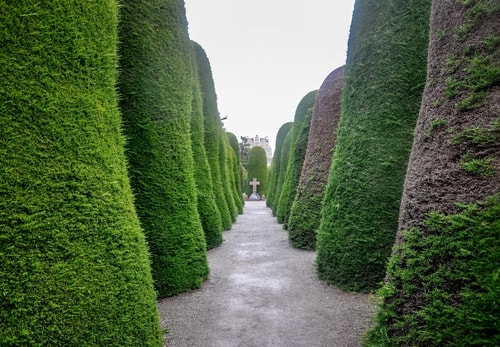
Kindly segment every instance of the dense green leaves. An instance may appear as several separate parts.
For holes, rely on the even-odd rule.
[[[341,113],[336,146],[325,197],[317,245],[318,252],[317,263],[320,277],[343,288],[353,290],[371,290],[378,287],[385,274],[385,269],[397,229],[400,202],[403,184],[422,92],[425,83],[430,5],[430,0],[391,1],[387,0],[358,0],[355,4],[349,39]]]
[[[0,221],[0,346],[161,346],[162,342],[146,244],[134,207],[127,173],[116,89],[118,7],[116,1],[12,1],[0,3],[0,39],[2,43],[0,54]]]
[[[281,183],[286,173],[286,166],[282,168],[281,161],[281,154],[284,142],[286,137],[292,128],[294,122],[287,122],[281,126],[277,133],[274,154],[272,162],[272,170],[270,182],[270,189],[269,194],[266,200],[266,204],[272,209],[274,214],[276,214],[277,206],[279,200],[279,196],[281,191],[281,187],[279,183],[281,178]]]
[[[280,195],[277,211],[277,218],[279,223],[283,223],[286,229],[288,220],[299,182],[303,163],[307,147],[309,128],[312,112],[315,100],[317,94],[317,90],[310,92],[303,97],[299,103],[296,110],[292,132],[291,144],[287,167]]]
[[[153,278],[159,297],[168,296],[200,286],[208,274],[205,240],[197,209],[190,131],[193,85],[192,47],[187,32],[187,24],[182,1],[165,2],[160,0],[151,0],[138,3],[132,0],[123,0],[121,10],[120,33],[120,47],[121,69],[119,84],[121,99],[120,105],[123,114],[132,187],[136,197],[136,204],[141,223],[146,235],[151,253]]]

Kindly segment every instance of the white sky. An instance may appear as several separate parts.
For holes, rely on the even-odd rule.
[[[218,100],[218,107],[221,117],[228,116],[228,120],[224,122],[227,131],[233,132],[239,140],[241,136],[268,136],[274,151],[276,133],[285,122],[293,121],[295,110],[302,97],[312,90],[318,89],[330,72],[345,63],[348,35],[355,0],[185,0],[190,38],[200,44],[206,52],[210,61]]]

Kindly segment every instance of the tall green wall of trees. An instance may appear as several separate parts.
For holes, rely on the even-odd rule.
[[[232,150],[232,166],[230,170],[232,173],[232,189],[233,195],[235,202],[237,208],[238,214],[243,214],[243,209],[244,203],[242,189],[242,172],[240,156],[240,149],[239,144],[237,138],[234,134],[230,132],[225,132]]]
[[[235,222],[238,214],[238,210],[235,201],[233,193],[232,182],[233,175],[231,169],[232,165],[231,161],[233,152],[228,140],[226,136],[224,131],[221,131],[219,141],[220,167],[222,186],[225,200],[228,207],[231,219],[231,224]]]
[[[498,116],[498,102],[500,94],[500,35],[500,3],[489,1],[437,1],[432,2],[431,28],[428,64],[428,76],[404,187],[397,240],[388,268],[387,280],[380,292],[382,304],[377,319],[377,325],[369,334],[366,346],[500,346],[500,280],[499,276],[500,252],[500,120]]]
[[[201,92],[197,76],[196,65],[194,59],[194,50],[193,52],[193,66],[195,78],[193,82],[192,108],[191,131],[191,138],[194,162],[194,172],[196,185],[197,201],[197,208],[207,244],[207,249],[211,249],[219,244],[218,242],[212,243],[212,240],[220,240],[220,236],[222,232],[222,224],[220,212],[215,201],[212,177],[205,149],[204,140],[204,122]]]
[[[146,235],[151,253],[153,279],[159,297],[165,297],[200,286],[208,275],[205,239],[197,209],[193,159],[190,135],[193,83],[192,48],[187,31],[187,23],[183,1],[172,1],[150,0],[141,2],[125,0],[121,2],[120,37],[120,77],[119,81],[120,105],[124,119],[130,175],[140,221]]]
[[[0,59],[0,346],[162,346],[162,341],[146,242],[135,211],[127,173],[116,86],[118,5],[115,1],[71,1],[56,0],[43,2],[11,1],[1,3]]]
[[[281,153],[285,139],[289,132],[292,128],[294,122],[287,122],[280,127],[277,134],[276,139],[273,159],[272,162],[272,172],[270,182],[270,189],[269,194],[266,200],[266,205],[273,210],[273,214],[275,214],[276,207],[278,203],[281,189],[281,186],[279,185],[280,177],[286,175],[286,166],[284,169],[281,165]]]
[[[371,290],[378,287],[383,279],[396,232],[402,188],[412,141],[412,136],[419,110],[422,91],[425,83],[430,5],[430,0],[412,0],[395,2],[388,0],[358,0],[355,4],[348,45],[342,108],[335,151],[326,192],[317,242],[317,262],[320,278],[349,290]]]
[[[344,68],[340,67],[331,72],[320,87],[314,106],[308,138],[307,148],[297,191],[290,213],[288,224],[289,239],[294,247],[308,249],[315,249],[316,243],[316,235],[321,219],[321,209],[335,145],[337,127],[340,119],[341,101]]]
[[[260,196],[264,195],[267,196],[269,189],[268,179],[267,160],[267,156],[265,151],[263,147],[255,146],[250,149],[248,157],[248,177],[246,186],[246,193],[249,197],[253,193],[253,188],[250,184],[254,177],[261,183],[257,188],[257,192]]]
[[[222,137],[222,130],[217,104],[217,98],[209,60],[204,50],[198,43],[194,43],[195,54],[197,65],[198,77],[200,84],[202,93],[203,109],[205,133],[204,142],[213,182],[214,194],[221,217],[223,229],[227,230],[231,229],[232,223],[232,217],[225,197],[221,171],[219,163],[221,161],[220,144]],[[222,234],[216,237],[212,240],[207,240],[207,244],[210,244],[214,246],[219,245],[222,241]]]
[[[280,194],[277,213],[277,219],[279,223],[283,223],[286,230],[288,220],[299,182],[303,163],[307,147],[309,129],[312,112],[316,96],[318,91],[314,90],[305,95],[298,104],[295,115],[291,141],[290,155],[282,188]]]

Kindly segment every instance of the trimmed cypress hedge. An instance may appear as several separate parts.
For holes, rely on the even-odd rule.
[[[198,211],[205,237],[207,249],[210,249],[220,244],[222,229],[222,223],[219,209],[216,204],[215,199],[212,179],[204,144],[204,134],[202,102],[201,92],[198,80],[196,77],[193,83],[191,133],[191,138],[194,162],[194,170],[196,186],[197,200]]]
[[[235,222],[238,215],[238,212],[233,193],[232,180],[232,169],[231,156],[233,153],[233,151],[226,136],[224,132],[221,132],[221,136],[219,139],[220,153],[220,160],[219,162],[224,195],[225,200],[228,207],[231,219],[231,224]]]
[[[378,287],[383,279],[396,232],[403,183],[412,140],[412,134],[419,111],[421,96],[425,81],[430,5],[429,0],[410,0],[402,2],[387,0],[358,0],[355,4],[349,39],[341,113],[336,146],[323,206],[321,222],[317,237],[317,267],[320,278],[345,289],[369,291]]]
[[[280,176],[284,175],[284,171],[286,171],[286,166],[284,169],[281,165],[281,153],[285,139],[287,135],[290,131],[293,125],[293,122],[287,122],[280,127],[277,134],[276,139],[275,146],[275,150],[272,162],[272,170],[270,182],[270,189],[269,194],[266,200],[267,206],[271,208],[275,214],[276,207],[280,193],[281,187],[279,184]]]
[[[386,284],[379,292],[382,300],[376,326],[369,334],[366,346],[500,346],[500,280],[499,276],[500,252],[500,121],[498,115],[498,98],[500,94],[500,56],[499,52],[500,4],[489,1],[459,1],[449,2],[435,0],[432,5],[431,28],[428,61],[428,75],[404,187],[397,239],[389,265]]]
[[[293,125],[292,127],[286,136],[283,142],[281,153],[280,163],[281,171],[278,177],[278,185],[276,191],[278,195],[276,195],[277,200],[276,200],[276,206],[273,211],[275,215],[277,215],[279,206],[279,197],[283,189],[283,187],[287,170],[291,149],[293,134]]]
[[[308,139],[307,148],[297,191],[291,210],[288,225],[289,239],[294,247],[308,249],[315,249],[316,243],[316,234],[321,218],[321,208],[335,144],[337,126],[340,118],[341,100],[344,66],[331,72],[325,80],[319,90],[314,107]]]
[[[247,196],[251,196],[254,188],[249,183],[255,178],[261,183],[257,187],[257,193],[261,196],[267,196],[269,188],[268,179],[267,160],[267,156],[265,150],[260,146],[255,146],[250,149],[248,159],[248,174],[246,192]]]
[[[162,340],[146,242],[135,211],[127,173],[116,89],[118,7],[115,1],[58,1],[40,3],[23,1],[2,2],[0,75],[0,346],[162,346]]]
[[[193,43],[197,65],[198,77],[200,83],[202,94],[205,135],[204,142],[213,182],[214,194],[217,206],[221,215],[222,225],[224,230],[231,230],[232,223],[232,219],[228,205],[225,197],[220,166],[221,157],[220,148],[220,144],[222,137],[222,129],[217,106],[217,98],[209,60],[204,50],[197,42]],[[222,234],[219,239],[214,239],[212,244],[220,244],[222,241]]]
[[[193,86],[192,47],[188,35],[183,1],[167,2],[157,0],[141,1],[124,0],[121,4],[120,37],[121,70],[119,84],[125,133],[128,139],[127,150],[132,187],[136,197],[136,204],[142,227],[145,231],[152,257],[152,270],[154,282],[159,297],[166,297],[200,286],[208,275],[205,240],[197,209],[190,131]]]
[[[307,147],[309,129],[312,111],[318,90],[310,92],[304,96],[297,106],[292,133],[290,156],[288,162],[286,173],[279,200],[277,214],[277,219],[279,223],[283,223],[286,230],[287,228],[288,220],[299,182],[306,151]]]
[[[231,148],[233,152],[232,159],[232,166],[231,171],[233,176],[232,180],[233,190],[233,195],[237,209],[239,215],[243,213],[244,200],[242,191],[241,186],[242,174],[240,156],[240,149],[238,141],[236,137],[233,133],[225,132],[227,137]]]

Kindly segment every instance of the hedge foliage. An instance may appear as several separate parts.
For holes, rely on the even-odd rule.
[[[269,190],[268,177],[267,160],[267,156],[265,151],[263,147],[259,146],[255,146],[250,149],[248,159],[248,177],[247,182],[246,193],[249,197],[252,193],[254,188],[249,184],[255,177],[260,183],[257,187],[257,193],[261,196],[267,196]]]
[[[321,209],[335,145],[336,131],[340,117],[341,97],[344,67],[340,67],[331,72],[322,84],[318,92],[313,110],[308,138],[307,148],[297,191],[292,206],[288,223],[288,232],[290,241],[294,247],[306,249],[316,249],[316,235],[321,219]]]
[[[195,70],[195,78],[193,82],[192,108],[191,131],[191,138],[194,162],[194,173],[196,185],[197,206],[208,249],[215,247],[220,243],[220,236],[222,233],[222,224],[220,212],[215,201],[213,183],[204,143],[204,126],[201,91]],[[193,64],[194,62],[194,50],[193,52]],[[219,241],[212,243],[214,239]],[[192,68],[196,69],[195,63]]]
[[[381,303],[376,326],[368,335],[367,346],[500,346],[500,282],[499,275],[500,253],[500,192],[500,123],[498,115],[499,77],[500,56],[499,52],[500,4],[489,1],[432,1],[430,41],[428,59],[428,76],[404,186],[396,245],[389,263],[386,283],[380,291]],[[491,160],[487,171],[475,170],[463,165],[465,157],[472,161]]]
[[[272,172],[270,182],[270,187],[269,194],[266,200],[266,205],[273,210],[273,214],[276,214],[276,208],[278,201],[281,189],[280,183],[280,177],[286,175],[286,166],[284,169],[281,165],[281,153],[285,139],[288,134],[292,128],[294,122],[287,122],[280,127],[277,134],[276,138],[274,154],[272,162]]]
[[[399,208],[406,168],[426,75],[426,64],[430,7],[430,0],[411,0],[400,2],[385,0],[358,0],[355,4],[349,39],[342,104],[341,118],[337,135],[337,142],[325,196],[317,244],[317,267],[320,278],[348,290],[373,290],[379,286],[385,275],[385,270],[397,230]]]
[[[137,210],[151,251],[153,280],[159,297],[166,297],[200,286],[208,275],[205,240],[197,208],[190,130],[193,84],[192,47],[188,35],[183,1],[166,2],[159,0],[137,1],[125,0],[121,2],[120,39],[120,68],[119,91],[121,95],[120,105],[124,119],[124,127],[127,138],[127,151],[132,188],[135,194]]]
[[[162,341],[146,242],[135,211],[127,173],[116,86],[118,7],[116,1],[58,1],[40,2],[14,1],[1,3],[0,39],[2,43],[0,54],[0,225],[0,346],[162,346]]]
[[[418,227],[412,228],[404,233],[404,242],[397,246],[387,268],[391,280],[379,292],[384,300],[384,305],[377,318],[377,326],[369,334],[366,346],[492,346],[500,346],[500,324],[498,318],[500,314],[500,280],[498,274],[498,266],[500,262],[500,195],[498,194],[478,204],[462,205],[463,211],[457,214],[447,215],[435,212],[430,214],[425,223],[425,228]],[[404,309],[405,303],[414,303],[417,299],[419,303],[411,309]]]
[[[202,94],[205,135],[204,139],[206,151],[212,177],[215,199],[221,215],[222,225],[224,230],[231,230],[232,223],[232,219],[228,205],[226,200],[224,191],[221,171],[219,163],[222,159],[220,151],[220,144],[222,140],[222,129],[217,104],[217,98],[209,60],[203,48],[198,43],[194,42],[193,43],[197,65],[198,77],[200,83]],[[207,244],[210,244],[214,246],[219,245],[222,241],[222,234],[216,237],[212,240],[207,240]]]
[[[231,171],[232,165],[232,159],[233,151],[225,134],[222,130],[220,133],[219,143],[220,149],[219,153],[220,157],[220,163],[219,161],[221,176],[222,186],[226,203],[228,207],[231,219],[231,224],[235,222],[238,214],[238,211],[233,193],[233,185],[232,180],[233,176]]]
[[[313,108],[318,90],[315,90],[308,93],[302,98],[297,107],[294,120],[289,158],[285,176],[280,194],[277,212],[277,218],[278,222],[284,224],[284,228],[287,229],[288,220],[299,182],[302,169],[302,165],[304,160],[307,147],[309,128]]]
[[[233,153],[232,158],[232,166],[230,169],[232,176],[233,195],[235,202],[237,208],[238,214],[242,214],[243,210],[244,202],[242,190],[242,176],[243,174],[241,166],[240,153],[240,149],[239,144],[237,138],[234,134],[230,132],[226,132],[226,136],[228,140]]]

